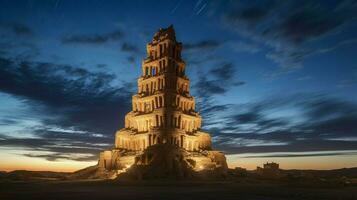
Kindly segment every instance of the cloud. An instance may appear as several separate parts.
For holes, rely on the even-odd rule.
[[[342,80],[338,83],[337,87],[340,88],[352,87],[357,85],[357,73],[353,73],[351,78],[347,78],[343,80]]]
[[[3,118],[0,118],[0,126],[3,125],[12,125],[17,124],[17,120],[13,119],[11,119],[5,118],[7,119]]]
[[[237,86],[245,84],[243,81],[238,81],[235,77],[236,69],[233,63],[220,63],[220,64],[211,69],[208,73],[199,75],[199,78],[194,87],[196,89],[198,97],[204,98],[209,97],[213,95],[226,93],[230,88],[232,86]],[[209,78],[209,76],[213,76],[213,79]]]
[[[224,48],[225,50],[230,49],[235,52],[242,53],[256,53],[261,50],[258,45],[252,42],[245,41],[229,40],[222,41],[214,40],[203,40],[193,43],[184,43],[183,52],[183,57],[190,65],[194,65],[199,66],[205,64],[205,65],[215,63],[220,63],[227,62],[226,58],[219,56],[218,52]]]
[[[293,44],[300,44],[312,39],[323,35],[333,30],[337,27],[343,24],[345,19],[339,19],[340,17],[325,13],[330,11],[321,10],[317,11],[315,7],[313,11],[307,8],[300,11],[295,13],[284,20],[279,26],[276,30],[271,30],[274,32],[271,34],[277,34]],[[270,29],[265,30],[265,34],[270,34]]]
[[[131,64],[135,63],[136,59],[136,57],[142,57],[142,53],[139,48],[135,45],[128,42],[124,41],[121,46],[121,51],[126,53],[129,54],[126,58],[127,62],[130,64]]]
[[[206,107],[202,109],[200,109],[201,112],[206,113],[214,113],[224,111],[228,109],[229,109],[230,104],[225,104],[227,105],[213,105],[209,107]]]
[[[135,57],[133,56],[128,56],[127,59],[128,62],[131,63],[135,63]]]
[[[242,8],[236,8],[237,10],[232,11],[226,14],[228,15],[226,17],[228,20],[237,21],[235,20],[240,21],[247,23],[247,25],[251,25],[249,26],[255,25],[260,21],[264,19],[268,14],[273,6],[271,5],[274,5],[273,1],[269,1],[271,2],[267,3],[267,6],[264,6],[254,5]]]
[[[24,24],[16,22],[0,22],[0,57],[10,57],[17,60],[25,60],[32,59],[37,56],[38,56],[40,51],[38,47],[32,42],[36,37],[35,33],[31,28]]]
[[[125,52],[133,53],[137,53],[140,52],[139,48],[136,46],[132,44],[125,42],[124,42],[121,47],[121,50]]]
[[[290,152],[313,151],[344,150],[357,150],[357,140],[347,140],[344,138],[352,138],[356,137],[357,123],[357,104],[323,95],[303,94],[298,94],[284,97],[279,96],[266,99],[262,101],[240,105],[229,105],[220,121],[214,125],[210,124],[208,131],[212,133],[216,147],[229,153],[250,153],[273,152]],[[287,115],[290,111],[291,115]]]
[[[208,80],[207,77],[203,76],[201,76],[195,86],[195,87],[198,92],[198,94],[200,97],[204,97],[213,95],[218,94],[222,94],[226,92],[227,90],[227,89],[223,83],[218,80]]]
[[[99,68],[106,68],[107,66],[107,64],[97,64],[96,67]]]
[[[38,154],[31,153],[22,155],[33,158],[43,158],[49,161],[56,161],[64,159],[66,160],[83,161],[94,161],[98,159],[98,156],[93,155],[89,154],[80,155],[76,154],[68,154],[66,155],[58,153],[42,154]]]
[[[262,154],[264,155],[245,156],[241,156],[244,158],[271,158],[282,157],[280,158],[289,157],[313,157],[318,156],[316,157],[325,156],[331,156],[350,155],[357,155],[357,152],[353,151],[330,151],[325,152],[310,152],[292,153],[273,153],[266,155]]]
[[[333,119],[339,117],[349,116],[354,115],[357,111],[357,105],[351,102],[348,102],[336,99],[326,98],[318,98],[310,101],[304,102],[301,105],[305,107],[306,117],[311,120],[315,120],[317,119],[322,120],[326,120]]]
[[[225,44],[224,42],[219,42],[221,41],[208,39],[206,40],[202,40],[190,43],[191,42],[184,42],[183,45],[183,49],[182,53],[185,61],[186,61],[192,65],[196,65],[198,66],[203,64],[204,63],[208,63],[218,61],[223,61],[223,59],[219,58],[215,53],[215,51]]]
[[[219,95],[224,95],[231,87],[240,86],[245,84],[245,82],[238,80],[235,75],[236,73],[236,69],[233,63],[225,62],[217,64],[206,73],[202,73],[202,70],[198,76],[198,80],[194,84],[194,93],[197,100],[197,109],[201,114],[204,119],[204,124],[207,125],[214,123],[210,120],[219,119],[218,114],[228,109],[232,105],[228,104],[222,104],[214,100],[214,96]]]
[[[355,1],[338,1],[334,2],[316,1],[302,1],[297,2],[293,1],[283,2],[273,1],[267,1],[263,4],[255,2],[245,3],[238,1],[231,2],[225,5],[226,10],[222,10],[222,21],[226,28],[237,33],[246,40],[258,45],[267,51],[266,56],[280,66],[280,75],[303,67],[303,63],[306,58],[313,55],[327,52],[341,46],[341,40],[344,45],[351,43],[343,41],[351,41],[353,38],[345,36],[335,43],[329,43],[330,47],[325,47],[321,41],[332,35],[339,37],[348,30],[348,24],[355,24],[357,5]]]
[[[118,30],[113,32],[101,34],[91,35],[69,35],[62,38],[62,43],[65,44],[103,44],[109,41],[114,41],[122,39],[124,37],[124,33],[122,31]]]
[[[214,49],[220,46],[221,44],[220,42],[213,40],[204,40],[196,43],[188,43],[184,44],[184,45],[183,49],[189,51],[194,51],[209,50]]]
[[[261,49],[257,44],[250,42],[251,43],[239,41],[230,41],[226,44],[236,52],[240,53],[243,52],[252,53],[256,53],[260,51],[261,51]]]
[[[17,36],[32,36],[33,34],[33,30],[26,25],[25,24],[12,22],[12,23],[7,22],[3,23],[0,22],[0,29],[11,31],[13,33]]]
[[[222,65],[215,68],[211,69],[209,73],[210,73],[219,79],[223,79],[227,80],[228,79],[232,79],[234,75],[235,71],[233,64],[234,63],[226,63]]]
[[[123,125],[124,114],[128,112],[130,108],[130,96],[133,88],[133,84],[124,84],[121,86],[111,84],[117,78],[114,74],[99,72],[91,72],[86,69],[67,65],[60,65],[52,63],[30,62],[18,62],[10,59],[0,58],[0,92],[9,94],[22,101],[31,108],[31,116],[40,122],[40,126],[25,127],[27,132],[32,134],[37,138],[14,138],[4,137],[0,140],[1,146],[20,146],[41,151],[46,151],[56,153],[97,153],[101,149],[94,146],[101,142],[107,146],[112,143],[114,132]]]
[[[280,152],[293,152],[316,151],[334,151],[357,150],[357,142],[353,141],[339,141],[317,140],[307,140],[303,141],[294,141],[286,145],[273,145],[267,146],[263,145],[251,146],[231,146],[223,144],[217,144],[216,147],[224,151],[229,154],[256,153]],[[225,138],[225,140],[230,139],[232,140],[232,138]]]
[[[98,134],[93,134],[86,132],[80,134],[74,132],[64,131],[60,128],[56,131],[48,127],[43,126],[39,127],[27,127],[26,132],[31,133],[37,138],[29,138],[25,136],[17,137],[6,136],[0,134],[0,145],[3,147],[15,147],[18,149],[26,150],[23,152],[32,151],[36,152],[36,154],[32,154],[24,153],[23,155],[30,157],[36,157],[45,158],[51,161],[55,161],[59,159],[65,159],[81,161],[84,160],[96,160],[98,156],[98,152],[104,149],[110,148],[112,145],[113,138],[111,137]],[[85,154],[86,156],[81,156],[81,154]]]

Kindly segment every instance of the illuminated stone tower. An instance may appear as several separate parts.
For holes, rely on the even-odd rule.
[[[176,41],[175,32],[173,26],[164,29],[160,29],[154,36],[152,41],[146,46],[147,56],[142,63],[142,74],[138,80],[138,93],[132,96],[132,111],[125,116],[125,127],[117,131],[115,135],[115,149],[101,153],[99,162],[99,166],[108,170],[113,169],[124,169],[134,164],[150,164],[150,158],[142,158],[147,148],[157,145],[166,145],[186,152],[184,156],[202,164],[195,164],[191,167],[197,170],[204,168],[227,167],[224,154],[215,151],[211,151],[211,138],[209,134],[201,131],[201,116],[195,110],[195,99],[190,94],[190,82],[185,73],[185,63],[181,57],[182,43]]]
[[[195,110],[195,99],[189,93],[189,87],[190,81],[185,75],[185,64],[181,57],[182,44],[176,41],[174,29],[171,25],[168,29],[161,29],[155,35],[152,41],[147,46],[147,58],[143,61],[142,68],[142,75],[138,80],[138,93],[132,97],[132,111],[125,116],[125,128],[116,133],[115,147],[130,150],[143,150],[149,146],[160,143],[169,143],[185,149],[189,151],[195,151],[200,149],[207,150],[211,148],[211,141],[209,135],[200,131],[201,125],[201,117]]]

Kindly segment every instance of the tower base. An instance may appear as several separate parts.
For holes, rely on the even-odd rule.
[[[100,158],[97,165],[81,170],[76,173],[78,178],[97,178],[112,179],[116,178],[145,179],[185,178],[193,177],[201,172],[206,172],[224,175],[228,169],[225,157],[223,153],[216,151],[204,151],[190,152],[182,148],[181,148],[167,144],[157,144],[147,148],[143,151],[129,151],[122,149],[113,149],[109,151],[100,152]]]

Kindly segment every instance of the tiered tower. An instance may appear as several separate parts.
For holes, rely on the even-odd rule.
[[[108,169],[120,169],[130,166],[135,163],[147,148],[151,146],[163,144],[178,148],[192,155],[192,159],[201,161],[207,158],[205,162],[215,166],[222,165],[226,166],[224,155],[217,152],[211,151],[211,138],[209,134],[201,131],[201,116],[195,110],[195,99],[190,94],[190,82],[185,73],[185,63],[181,57],[182,43],[176,41],[175,32],[172,25],[165,29],[160,29],[154,36],[152,41],[146,45],[147,56],[142,63],[142,74],[138,80],[138,93],[132,96],[132,111],[125,116],[125,127],[115,133],[115,149],[101,153],[99,166]],[[217,162],[218,156],[221,163]]]
[[[149,146],[160,143],[169,143],[185,149],[189,151],[208,150],[211,148],[211,140],[209,134],[200,131],[201,125],[201,117],[195,110],[195,99],[189,94],[190,82],[185,73],[185,63],[181,58],[182,44],[176,41],[174,29],[171,26],[166,29],[161,29],[155,35],[152,42],[147,45],[147,57],[142,64],[142,75],[138,80],[138,93],[132,97],[132,111],[125,116],[125,128],[116,133],[115,147],[130,150],[143,150]]]

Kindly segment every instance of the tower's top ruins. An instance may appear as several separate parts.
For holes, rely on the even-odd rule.
[[[163,41],[161,40],[169,39],[175,41],[176,41],[175,32],[173,25],[168,26],[170,27],[164,28],[160,28],[158,32],[156,33],[155,34],[153,38],[153,43]]]

